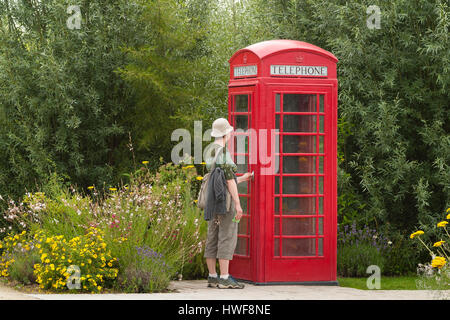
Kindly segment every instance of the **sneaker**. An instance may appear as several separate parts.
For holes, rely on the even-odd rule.
[[[237,282],[232,276],[228,276],[228,278],[227,279],[219,278],[218,283],[218,288],[226,288],[239,289],[243,289],[244,287],[244,285]]]
[[[212,277],[208,276],[208,283],[207,287],[217,287],[218,285],[219,276],[215,277]]]

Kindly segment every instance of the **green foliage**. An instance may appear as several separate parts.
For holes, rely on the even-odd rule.
[[[115,166],[123,155],[119,141],[128,137],[127,128],[121,120],[133,104],[131,89],[115,72],[117,68],[126,64],[126,54],[119,49],[123,46],[139,42],[139,35],[136,31],[138,8],[128,1],[83,1],[80,5],[82,16],[81,28],[72,30],[67,27],[66,22],[71,15],[66,10],[73,2],[65,0],[33,1],[20,1],[1,0],[0,5],[0,92],[0,180],[0,194],[7,194],[17,199],[26,189],[33,190],[36,184],[41,184],[52,171],[68,176],[73,183],[83,187],[93,184],[111,183],[117,173]]]
[[[141,26],[140,33],[146,39],[145,43],[134,46],[127,46],[125,52],[130,61],[127,65],[118,69],[120,76],[133,87],[136,94],[135,110],[124,119],[131,126],[139,150],[145,150],[151,162],[157,162],[160,157],[169,160],[173,145],[171,141],[172,131],[178,128],[185,128],[193,132],[193,120],[210,120],[214,115],[210,113],[211,101],[208,97],[208,84],[210,72],[203,58],[204,54],[203,43],[206,39],[207,13],[209,2],[204,0],[190,1],[162,0],[150,1],[136,1],[142,5],[143,11],[139,21]],[[215,103],[221,103],[225,111],[226,104],[224,99]],[[226,90],[226,85],[222,88]]]
[[[156,174],[145,168],[130,176],[130,184],[119,188],[111,188],[100,197],[95,187],[90,195],[84,195],[60,183],[58,178],[54,177],[47,190],[51,191],[51,197],[43,192],[31,193],[26,194],[20,203],[10,202],[6,213],[10,223],[20,230],[25,228],[37,235],[38,245],[25,239],[27,232],[23,231],[20,235],[6,237],[5,244],[0,247],[8,251],[0,260],[0,274],[17,279],[26,279],[27,271],[35,269],[36,281],[45,289],[66,290],[65,281],[70,274],[67,270],[71,264],[80,266],[83,290],[99,292],[107,285],[121,291],[130,292],[152,292],[166,289],[170,281],[183,271],[184,266],[197,259],[203,249],[206,230],[206,225],[201,212],[195,205],[191,189],[192,183],[198,183],[196,170],[187,169],[169,163],[161,165]],[[102,274],[111,280],[105,282],[99,277],[92,282],[95,273],[102,276],[101,269],[114,262],[114,274]],[[41,263],[34,265],[36,248],[40,248]],[[16,260],[10,253],[21,253]],[[28,250],[18,250],[26,245]]]
[[[392,242],[386,238],[383,234],[378,232],[374,229],[370,229],[367,225],[363,228],[358,228],[355,221],[351,226],[347,225],[338,231],[337,264],[337,270],[339,275],[347,277],[361,277],[367,275],[366,270],[371,265],[377,265],[383,273],[386,262],[385,256],[390,254]]]
[[[450,139],[449,133],[450,113],[448,108],[449,94],[449,76],[448,3],[444,1],[419,2],[400,0],[387,3],[360,0],[351,2],[299,0],[288,1],[274,0],[254,0],[259,24],[270,38],[290,38],[309,42],[328,50],[338,57],[339,105],[338,109],[341,125],[345,122],[350,130],[346,136],[344,129],[338,132],[346,137],[339,139],[340,170],[338,183],[341,192],[339,200],[341,221],[354,220],[375,223],[392,231],[402,231],[405,236],[417,225],[421,226],[436,222],[437,215],[450,201],[449,185]],[[369,29],[366,24],[368,16],[366,10],[369,5],[378,5],[381,11],[381,29]]]

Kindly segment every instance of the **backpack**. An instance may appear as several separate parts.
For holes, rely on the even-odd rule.
[[[203,178],[198,197],[197,202],[197,207],[201,209],[205,209],[206,205],[207,194],[208,190],[208,186],[209,178],[211,174],[214,170],[216,166],[216,164],[217,158],[220,153],[220,149],[218,149],[216,154],[213,160],[212,166],[210,172],[206,173]],[[226,202],[227,206],[227,210],[229,210],[231,203],[231,196],[227,190],[227,197]],[[224,155],[224,159],[225,157],[225,153],[223,153]],[[222,147],[222,152],[224,147]]]

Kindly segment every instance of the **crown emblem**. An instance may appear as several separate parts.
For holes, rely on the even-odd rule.
[[[296,62],[300,63],[303,62],[304,58],[302,55],[299,55],[295,57],[296,61]]]

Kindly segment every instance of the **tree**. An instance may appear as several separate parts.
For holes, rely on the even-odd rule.
[[[0,0],[0,129],[0,194],[21,195],[25,189],[33,189],[35,184],[45,181],[51,172],[57,172],[82,187],[94,184],[112,183],[117,172],[118,163],[124,151],[120,144],[121,139],[128,139],[127,130],[121,120],[135,104],[131,88],[114,71],[127,63],[127,58],[121,47],[143,41],[135,30],[139,27],[137,20],[141,9],[132,2],[126,1],[85,0],[80,2],[78,10],[81,14],[80,29],[73,28],[77,10],[68,10],[72,2],[64,0],[30,1]]]
[[[419,225],[424,228],[435,223],[443,211],[450,203],[450,142],[449,127],[450,121],[449,102],[449,65],[450,51],[448,38],[449,10],[447,2],[438,0],[432,1],[416,1],[396,0],[388,3],[358,0],[353,2],[298,0],[255,0],[255,13],[266,33],[276,38],[289,38],[310,42],[332,52],[338,59],[340,137],[346,130],[350,132],[345,139],[341,139],[338,148],[343,160],[339,164],[339,195],[350,195],[347,209],[360,212],[355,218],[361,223],[376,223],[380,227],[408,233]],[[380,9],[380,28],[369,28],[367,24],[369,5],[377,5]]]

